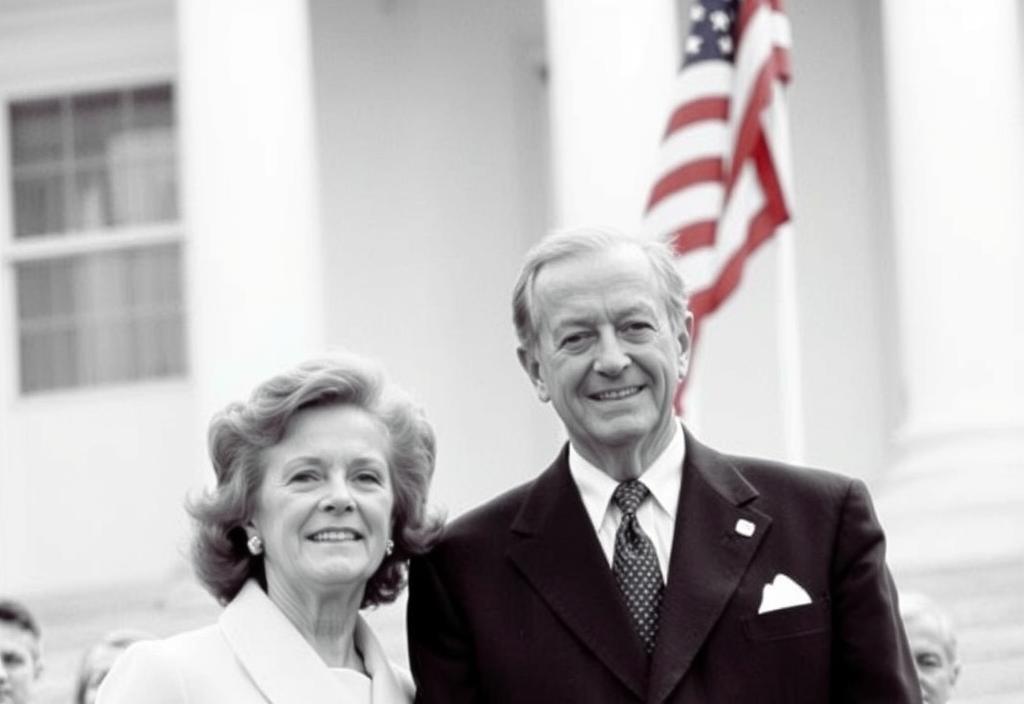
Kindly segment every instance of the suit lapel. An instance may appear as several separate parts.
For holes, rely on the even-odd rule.
[[[682,486],[677,512],[669,574],[660,620],[657,646],[653,657],[648,703],[662,703],[681,681],[739,583],[772,521],[768,515],[746,505],[757,497],[757,492],[726,459],[700,444],[687,432]],[[754,523],[755,531],[749,538],[736,533],[736,524],[741,518]]]
[[[639,697],[644,697],[646,690],[647,660],[633,631],[610,570],[568,468],[566,448],[557,459],[536,481],[512,526],[513,538],[507,554],[525,578],[567,628],[590,650],[628,687]]]

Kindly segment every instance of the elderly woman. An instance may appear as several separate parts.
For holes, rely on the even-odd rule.
[[[364,361],[349,359],[309,362],[259,385],[247,403],[230,405],[212,420],[208,442],[217,480],[216,488],[189,507],[198,524],[193,553],[198,578],[226,607],[215,625],[166,639],[133,645],[118,661],[100,689],[98,703],[264,703],[285,704],[410,702],[413,694],[410,678],[391,664],[358,609],[392,601],[404,586],[406,559],[429,548],[440,533],[441,520],[426,513],[425,498],[434,463],[434,433],[418,410]]]

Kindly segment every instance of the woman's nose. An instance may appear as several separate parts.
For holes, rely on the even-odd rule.
[[[326,485],[325,491],[320,503],[320,509],[327,511],[341,511],[348,510],[354,507],[354,502],[347,477],[343,476],[333,477]]]

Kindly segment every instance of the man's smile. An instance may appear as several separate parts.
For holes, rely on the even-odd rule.
[[[643,390],[644,386],[628,386],[615,389],[612,389],[588,394],[588,398],[597,401],[610,401],[619,400],[631,397],[639,393]]]

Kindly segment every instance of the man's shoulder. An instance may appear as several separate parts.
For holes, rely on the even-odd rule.
[[[815,500],[829,499],[840,502],[853,487],[857,487],[863,484],[860,480],[835,471],[812,467],[796,465],[774,460],[738,455],[720,454],[721,459],[733,466],[761,495],[779,494],[788,498],[806,497]]]
[[[454,546],[491,540],[508,531],[519,512],[522,505],[537,480],[533,479],[506,491],[461,515],[447,524],[439,547]]]

